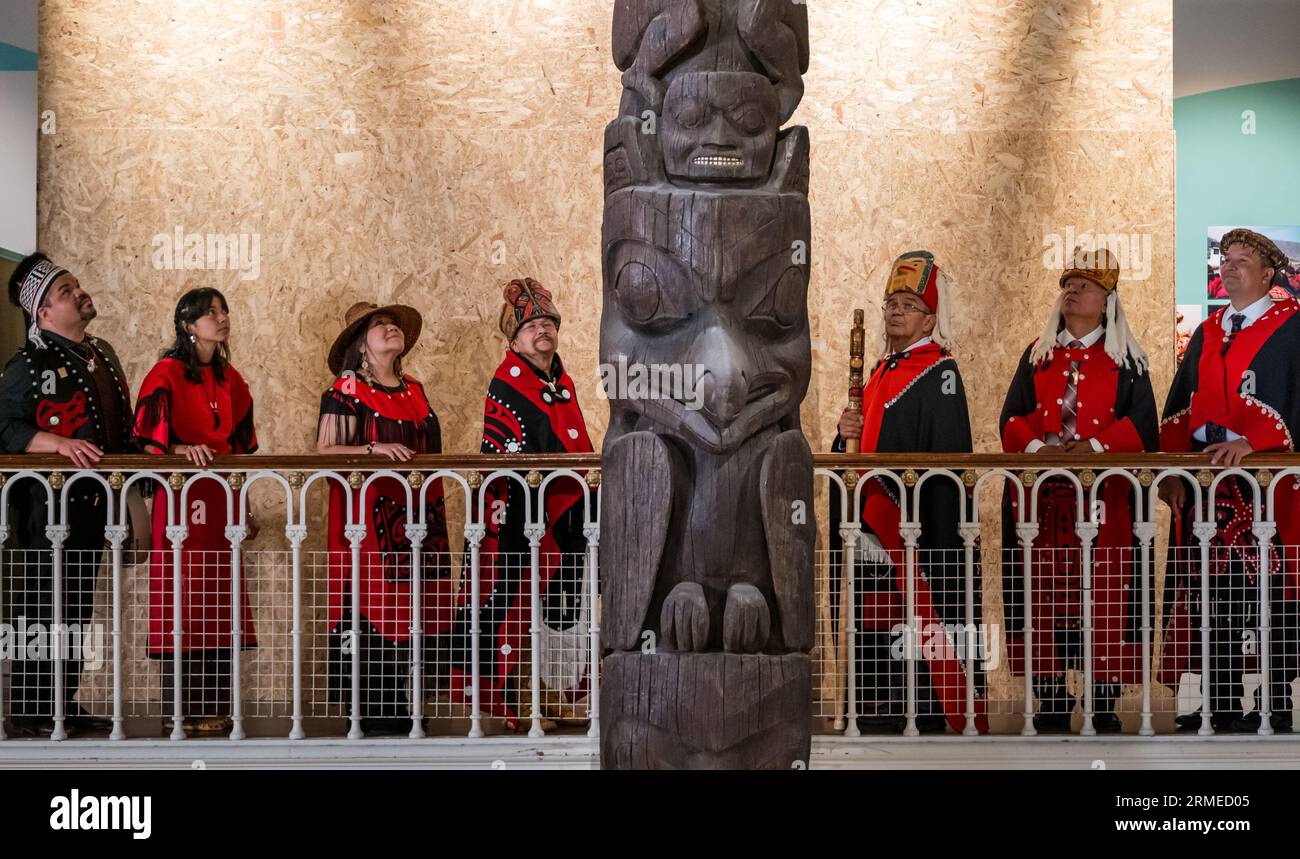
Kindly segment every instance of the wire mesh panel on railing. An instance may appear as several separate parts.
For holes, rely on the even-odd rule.
[[[1300,601],[1296,592],[1295,565],[1300,559],[1300,546],[1271,545],[1267,569],[1262,567],[1259,547],[1246,542],[1236,545],[1211,545],[1206,554],[1196,547],[1173,547],[1162,612],[1164,634],[1159,681],[1173,689],[1178,725],[1182,730],[1201,730],[1201,715],[1208,711],[1214,731],[1257,731],[1263,724],[1276,731],[1291,727],[1300,691]],[[1271,717],[1266,723],[1261,717],[1266,708]]]
[[[554,719],[586,725],[594,712],[595,667],[598,663],[595,480],[573,470],[464,476],[454,471],[276,473],[232,468],[229,472],[113,473],[111,482],[96,473],[7,475],[0,585],[0,711],[7,736],[74,734],[132,736],[245,735],[245,724],[258,733],[333,735],[451,733],[510,727],[540,732]],[[122,498],[150,485],[153,512],[128,520]],[[509,480],[526,494],[493,507],[489,488]],[[455,523],[444,512],[442,480],[451,485]],[[247,489],[259,480],[266,485],[254,500]],[[79,494],[61,498],[74,483]],[[329,486],[329,500],[315,487]]]
[[[0,713],[6,717],[5,736],[114,736],[423,736],[598,729],[599,635],[597,484],[593,470],[488,470],[470,469],[371,471],[321,469],[281,473],[222,464],[222,472],[40,474],[8,471],[0,569]],[[824,730],[848,734],[1280,732],[1290,730],[1300,691],[1300,548],[1274,524],[1295,474],[1269,480],[1266,472],[1069,468],[1012,472],[973,456],[974,468],[818,469],[822,518],[814,582],[817,625],[813,711]],[[1167,508],[1152,509],[1166,472],[1186,480],[1188,507],[1166,533]],[[152,515],[126,515],[138,484],[153,485]],[[950,487],[947,507],[930,504],[939,485]]]

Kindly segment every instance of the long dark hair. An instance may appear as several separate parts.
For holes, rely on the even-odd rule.
[[[223,294],[215,288],[205,287],[187,291],[177,303],[174,314],[175,342],[162,356],[180,360],[185,366],[185,378],[196,384],[202,383],[202,370],[196,346],[185,326],[193,323],[209,311],[213,298],[218,299],[224,312],[229,313],[228,304]],[[224,381],[225,371],[230,361],[230,351],[227,343],[219,343],[214,353],[211,365],[216,381]]]

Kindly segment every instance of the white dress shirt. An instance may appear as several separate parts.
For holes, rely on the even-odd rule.
[[[911,351],[913,350],[929,344],[932,342],[932,337],[926,336],[915,342],[902,351]],[[888,353],[892,355],[897,353]]]

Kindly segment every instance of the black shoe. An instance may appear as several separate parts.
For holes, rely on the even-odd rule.
[[[916,725],[920,734],[942,734],[946,732],[947,728],[947,721],[945,717],[941,715],[923,715],[916,718]]]
[[[75,704],[65,721],[65,727],[69,729],[75,729],[79,735],[84,734],[109,734],[113,728],[113,723],[111,719],[94,716]]]
[[[1071,714],[1042,714],[1034,717],[1034,727],[1037,732],[1043,734],[1068,734],[1071,730]]]
[[[1227,713],[1214,713],[1211,718],[1211,727],[1217,733],[1233,733],[1233,727],[1242,717],[1239,712],[1229,712]],[[1202,716],[1198,713],[1177,716],[1175,720],[1178,733],[1198,732],[1202,724]]]
[[[411,719],[397,717],[385,718],[361,718],[361,728],[366,737],[409,735],[412,724]]]
[[[1113,713],[1108,712],[1104,713],[1094,713],[1093,718],[1093,726],[1097,733],[1102,734],[1111,734],[1122,733],[1123,726],[1121,721],[1117,715]]]
[[[1233,719],[1231,723],[1224,729],[1224,733],[1240,733],[1245,734],[1258,732],[1261,725],[1261,716],[1257,711],[1247,715]],[[1274,713],[1270,715],[1270,725],[1274,733],[1290,733],[1292,729],[1292,716],[1290,712],[1284,713]]]
[[[6,724],[6,734],[11,737],[23,739],[35,739],[48,738],[53,734],[54,723],[52,718],[44,717],[14,717]]]
[[[1246,734],[1257,733],[1261,724],[1261,719],[1258,712],[1253,712],[1247,715],[1235,717],[1228,725],[1221,729],[1216,725],[1216,732],[1235,734]]]
[[[860,733],[867,735],[878,735],[901,734],[906,728],[906,718],[902,716],[858,716],[856,722]]]

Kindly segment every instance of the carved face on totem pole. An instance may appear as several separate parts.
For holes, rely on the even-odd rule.
[[[664,104],[662,126],[664,161],[670,179],[692,182],[748,183],[766,179],[770,171],[779,121],[779,106],[776,92],[770,81],[763,75],[739,72],[691,72],[676,77],[669,87]]]

